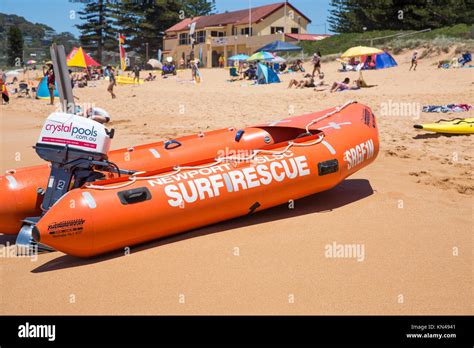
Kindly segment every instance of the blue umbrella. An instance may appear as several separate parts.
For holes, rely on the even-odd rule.
[[[232,56],[227,59],[229,60],[240,61],[244,61],[248,59],[249,57],[248,55],[242,54],[239,54]]]

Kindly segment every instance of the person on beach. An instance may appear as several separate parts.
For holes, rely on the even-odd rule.
[[[249,81],[250,80],[256,79],[257,75],[257,69],[254,64],[250,64],[247,70],[243,72],[244,80],[246,77]]]
[[[4,81],[2,77],[0,77],[0,88],[2,96],[2,104],[9,104],[9,96],[8,91],[6,87],[6,83]]]
[[[305,70],[303,66],[302,61],[301,59],[297,59],[296,62],[289,68],[294,72],[302,71],[304,74]]]
[[[68,71],[70,79],[71,85],[71,89],[73,89],[75,85],[75,75],[71,69],[68,69]]]
[[[84,116],[102,124],[108,123],[111,119],[109,113],[103,109],[101,108],[96,107],[92,107],[88,109],[87,109]]]
[[[218,61],[219,63],[219,67],[222,68],[224,67],[224,56],[222,55],[221,54]]]
[[[317,51],[317,52],[313,54],[312,60],[313,68],[312,77],[314,78],[316,70],[317,71],[319,75],[321,72],[321,55],[320,51]]]
[[[152,81],[156,79],[156,75],[152,75],[151,71],[148,76],[143,80],[148,82],[151,81]]]
[[[107,66],[106,71],[106,76],[109,76],[109,84],[107,90],[111,95],[113,100],[114,99],[116,98],[116,96],[113,92],[114,85],[115,87],[117,83],[116,84],[115,73],[113,67],[109,66]]]
[[[55,76],[54,69],[52,64],[46,64],[43,68],[43,75],[47,77],[47,84],[50,95],[50,105],[54,105],[54,100],[55,80]]]
[[[417,52],[415,51],[412,57],[411,61],[411,65],[409,70],[410,72],[413,67],[414,69],[412,70],[416,71],[418,57],[417,59]]]
[[[311,87],[315,87],[314,81],[314,77],[309,74],[305,74],[303,78],[304,79],[299,80],[295,79],[291,79],[289,83],[288,88],[295,86],[295,88],[302,88],[300,89],[307,87],[307,88]]]
[[[350,80],[347,76],[342,82],[334,82],[330,90],[331,94],[333,92],[342,91],[350,88],[349,87]]]
[[[137,83],[139,83],[140,73],[140,69],[138,65],[135,65],[133,69],[134,77],[133,81],[135,82],[136,79]]]

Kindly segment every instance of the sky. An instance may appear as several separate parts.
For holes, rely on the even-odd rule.
[[[77,37],[79,33],[75,25],[81,23],[76,12],[82,9],[82,0],[0,0],[0,13],[13,14],[21,16],[34,23],[40,23],[48,25],[58,32],[69,31]],[[330,7],[329,4],[330,0],[290,0],[289,2],[313,21],[308,27],[308,33],[325,34],[325,25]],[[284,0],[216,0],[216,9],[218,13],[248,8],[249,4],[253,7],[265,5],[277,2],[281,2]]]

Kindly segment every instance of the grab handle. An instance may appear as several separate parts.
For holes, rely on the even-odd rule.
[[[178,147],[182,145],[179,141],[172,139],[174,140],[170,140],[166,141],[164,146],[166,150],[170,149],[173,149]],[[170,144],[171,145],[173,144],[177,145],[170,148]]]
[[[235,141],[238,142],[240,141],[242,137],[245,132],[246,131],[241,129],[239,130],[238,130],[235,137]]]
[[[142,187],[140,188],[132,189],[118,192],[117,194],[122,204],[126,205],[131,204],[142,202],[151,199],[151,194],[147,187]]]

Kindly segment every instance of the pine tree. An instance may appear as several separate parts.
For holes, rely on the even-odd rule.
[[[80,31],[80,41],[82,45],[93,51],[96,59],[100,62],[102,61],[104,49],[112,49],[116,44],[116,33],[113,27],[113,21],[111,15],[111,4],[106,0],[89,1],[83,10],[83,11],[78,12],[81,20],[85,21],[84,23],[76,26]]]
[[[200,0],[144,0],[140,1],[132,0],[123,0],[112,5],[113,11],[113,15],[118,32],[122,33],[126,38],[126,49],[139,53],[144,58],[148,46],[149,56],[154,56],[158,49],[162,49],[163,41],[162,39],[164,31],[181,20],[180,15],[184,15],[185,17],[203,15],[209,14],[213,12],[215,7],[214,1]]]
[[[209,15],[214,13],[215,9],[215,0],[207,1],[209,0],[180,0],[179,3],[186,17],[192,17]]]
[[[10,26],[7,36],[8,47],[7,50],[7,61],[10,66],[21,66],[23,58],[23,38],[21,30],[15,26]]]
[[[328,21],[330,25],[330,30],[336,32],[341,33],[355,31],[360,32],[365,25],[363,18],[362,6],[358,3],[361,1],[353,0],[331,0],[331,6],[334,8],[329,11],[330,15]]]
[[[403,0],[332,0],[329,21],[331,30],[339,33],[348,32],[361,32],[365,26],[368,30],[419,30],[429,28],[435,29],[446,26],[450,26],[461,23],[472,24],[474,19],[473,0],[413,0],[409,1]]]

